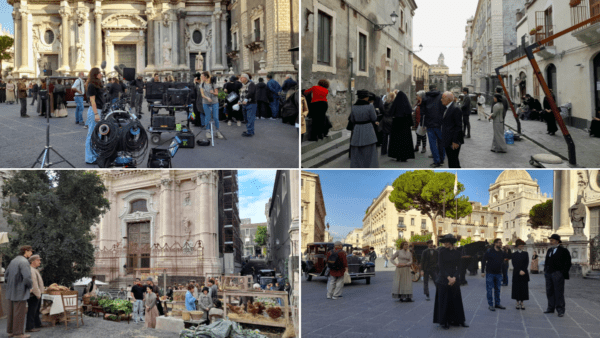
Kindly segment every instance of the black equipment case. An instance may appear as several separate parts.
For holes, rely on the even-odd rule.
[[[194,148],[195,146],[195,135],[190,131],[181,131],[183,132],[179,132],[175,135],[181,140],[180,148]]]

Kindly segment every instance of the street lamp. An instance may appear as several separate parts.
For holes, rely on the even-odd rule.
[[[419,50],[415,51],[413,51],[413,53],[417,53],[422,51],[423,50],[423,46],[421,43],[419,46]]]
[[[392,22],[391,24],[374,24],[375,26],[374,30],[377,31],[383,30],[385,27],[395,25],[396,21],[397,21],[398,15],[397,15],[394,10],[393,13],[390,15]]]

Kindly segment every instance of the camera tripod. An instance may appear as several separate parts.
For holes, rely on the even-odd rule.
[[[65,158],[55,149],[50,145],[50,126],[49,122],[50,112],[50,106],[49,93],[46,100],[46,120],[47,124],[46,133],[46,144],[44,148],[38,157],[36,161],[30,168],[34,168],[39,162],[41,169],[45,168],[49,168],[57,164],[64,162],[68,163],[72,168],[76,167],[72,164]],[[50,161],[50,153],[51,151],[58,155],[62,160],[54,163]]]

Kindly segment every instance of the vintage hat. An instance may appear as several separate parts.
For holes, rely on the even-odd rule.
[[[358,99],[363,99],[369,97],[370,97],[370,92],[366,90],[359,90],[358,89],[357,94]]]
[[[547,238],[550,239],[554,239],[558,241],[560,243],[562,243],[560,235],[556,234],[554,234],[549,237]]]
[[[153,278],[151,277],[149,277],[145,280],[148,281],[149,281],[153,282]]]
[[[448,234],[440,238],[439,242],[442,243],[449,242],[454,243],[458,240],[452,234]]]
[[[523,240],[519,239],[518,238],[515,242],[515,247],[521,246],[522,245],[526,245],[526,244]]]

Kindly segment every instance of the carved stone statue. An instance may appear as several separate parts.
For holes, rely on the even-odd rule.
[[[585,171],[580,170],[577,172],[578,186],[578,195],[584,196],[584,191],[588,184],[587,172]]]
[[[571,206],[569,210],[569,214],[574,232],[574,236],[583,236],[583,230],[585,226],[586,207],[582,202],[582,197],[580,194],[577,198],[577,202],[572,206]]]
[[[164,65],[171,65],[171,44],[169,43],[167,38],[165,38],[163,46],[163,61]]]
[[[80,42],[78,42],[76,46],[77,48],[77,64],[79,64],[83,65],[85,61],[85,55],[84,44]]]
[[[187,235],[186,240],[190,240],[188,239],[190,238],[192,229],[191,228],[191,223],[190,221],[186,216],[182,221],[183,230],[186,235]]]
[[[191,197],[189,192],[186,192],[184,195],[184,206],[188,206],[191,205]]]

